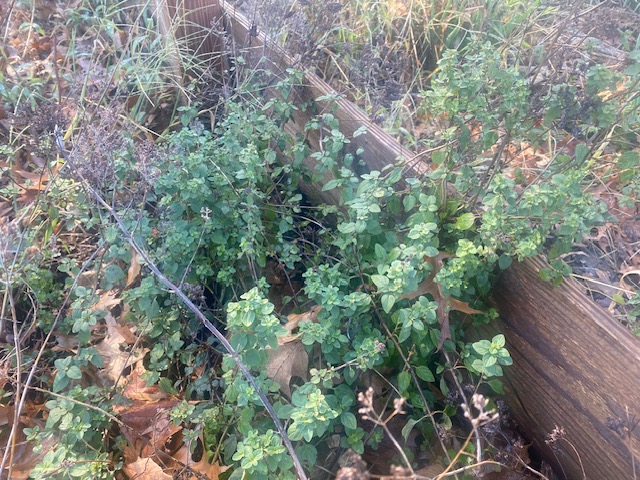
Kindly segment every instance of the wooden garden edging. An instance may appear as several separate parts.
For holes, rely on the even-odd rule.
[[[540,256],[512,266],[501,277],[491,294],[501,318],[481,332],[485,337],[504,332],[514,365],[505,369],[507,394],[506,399],[517,423],[549,463],[556,467],[557,473],[566,475],[567,480],[583,479],[582,470],[575,452],[567,442],[571,443],[580,456],[587,478],[591,480],[611,480],[634,479],[631,458],[640,459],[640,428],[636,428],[629,437],[621,437],[606,425],[608,421],[640,419],[640,340],[627,330],[605,310],[590,299],[576,281],[568,278],[556,289],[539,279],[539,271],[548,264]],[[545,441],[555,427],[564,428],[566,438],[555,443],[556,453]]]
[[[540,280],[538,272],[547,262],[539,257],[514,264],[503,274],[493,293],[493,300],[501,315],[500,319],[474,333],[487,339],[499,332],[504,333],[515,365],[505,369],[506,401],[511,408],[514,421],[550,464],[568,480],[583,479],[582,468],[589,480],[633,480],[632,457],[640,464],[640,426],[623,438],[606,425],[609,420],[640,420],[640,340],[625,329],[610,315],[586,296],[577,282],[568,279],[556,289]],[[330,111],[339,119],[341,131],[350,139],[349,150],[364,147],[363,160],[371,170],[378,170],[401,159],[412,161],[406,177],[418,176],[429,170],[428,157],[417,156],[403,147],[376,125],[355,105],[343,98],[333,102],[337,109]],[[254,26],[230,4],[220,0],[234,55],[242,54],[248,68],[269,70],[278,76],[296,64],[282,49],[266,41],[260,26]],[[329,104],[316,98],[335,94],[333,89],[312,72],[306,72],[303,85],[295,91],[299,102],[314,102],[317,112],[329,111]],[[337,204],[336,192],[323,192],[320,185],[305,185],[307,195],[324,202]],[[298,111],[286,127],[289,132],[304,135],[304,125],[311,118],[307,112]],[[551,447],[546,444],[547,437],[556,426],[564,429],[565,436]],[[306,137],[312,149],[318,149],[320,139],[317,134]],[[209,4],[204,0],[184,0],[185,7]],[[353,133],[362,126],[367,127],[367,133],[352,139]],[[206,29],[212,24],[204,19],[201,24]]]
[[[316,75],[310,72],[305,72],[304,85],[295,90],[296,104],[310,103],[314,105],[317,113],[331,113],[339,120],[340,130],[350,141],[345,148],[345,153],[354,153],[360,147],[364,147],[364,153],[360,156],[371,170],[380,170],[389,164],[401,159],[408,160],[417,159],[421,157],[406,149],[377,125],[350,101],[340,97],[337,92]],[[299,64],[277,46],[270,42],[265,42],[265,35],[257,27],[253,30],[251,24],[235,7],[224,0],[219,0],[226,15],[225,23],[232,42],[232,51],[234,55],[241,54],[246,63],[244,68],[268,70],[281,78],[286,76],[286,70]],[[285,128],[291,134],[303,135],[313,151],[320,149],[320,136],[316,130],[305,132],[305,124],[312,118],[308,110],[297,110]],[[338,204],[340,196],[335,190],[324,191],[317,185],[302,186],[308,196],[320,202]],[[409,176],[417,176],[430,170],[427,163],[413,160]],[[364,125],[367,132],[353,139],[353,134]],[[317,162],[310,158],[306,162],[312,170]],[[320,101],[316,99],[329,95],[331,100]]]

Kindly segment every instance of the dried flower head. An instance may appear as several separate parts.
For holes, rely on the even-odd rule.
[[[369,387],[366,392],[360,392],[358,395],[358,401],[363,405],[358,411],[362,418],[366,420],[372,420],[369,415],[373,410],[373,397],[374,391],[372,387]]]
[[[474,415],[471,409],[465,402],[461,404],[464,412],[464,416],[469,419],[474,426],[481,426],[495,421],[499,419],[499,413],[494,409],[484,411],[490,401],[481,394],[476,393],[471,398],[473,406],[478,413],[477,415]]]
[[[7,270],[19,252],[21,243],[20,234],[16,221],[8,221],[7,217],[2,217],[0,220],[0,272]],[[4,274],[0,278],[0,283],[4,278]]]
[[[552,445],[565,437],[566,433],[563,427],[560,427],[556,425],[555,426],[551,433],[547,435],[545,442],[548,445]]]
[[[399,398],[394,399],[393,404],[394,402],[394,413],[397,414],[402,414],[407,413],[401,409],[403,407],[405,403],[405,399],[401,397]]]

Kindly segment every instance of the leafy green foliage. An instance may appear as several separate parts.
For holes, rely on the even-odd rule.
[[[505,346],[505,339],[504,335],[500,334],[494,337],[491,341],[483,340],[472,343],[473,352],[481,358],[473,358],[471,364],[471,368],[488,377],[497,376],[502,376],[502,370],[501,365],[508,366],[512,364],[511,358]]]
[[[271,478],[294,479],[295,475],[291,472],[287,472],[293,465],[291,459],[288,455],[285,448],[282,444],[280,438],[270,429],[263,434],[258,433],[256,430],[251,431],[243,441],[239,442],[236,452],[233,456],[234,461],[240,462],[241,471],[245,472],[245,478],[264,478],[268,476]]]
[[[286,140],[277,122],[259,109],[228,102],[229,114],[218,128],[216,135],[199,127],[186,128],[171,137],[164,162],[158,166],[160,172],[155,183],[155,194],[159,198],[158,205],[160,224],[164,225],[163,245],[159,251],[164,271],[171,276],[184,271],[190,263],[194,265],[185,278],[189,283],[206,283],[210,277],[228,286],[236,275],[248,275],[246,271],[238,271],[238,260],[244,257],[263,268],[268,256],[275,254],[275,245],[279,245],[286,262],[296,261],[296,248],[283,248],[285,235],[292,229],[293,221],[291,215],[302,197],[295,192],[297,184],[290,178],[280,178],[289,169],[276,165],[276,153]],[[277,192],[279,201],[289,202],[289,209],[282,218],[273,218],[274,212],[266,207],[271,196]]]
[[[552,263],[540,276],[557,284],[570,269],[561,258],[580,235],[606,220],[605,208],[585,192],[606,139],[617,147],[632,144],[638,122],[638,52],[622,75],[598,64],[587,68],[584,88],[570,82],[537,92],[509,48],[499,49],[493,42],[510,37],[538,5],[516,4],[511,11],[501,4],[495,6],[496,17],[485,19],[473,11],[468,19],[479,31],[491,30],[491,40],[472,36],[463,15],[451,14],[439,40],[425,32],[417,50],[436,52],[440,60],[429,84],[417,83],[420,118],[438,118],[443,127],[429,141],[436,170],[419,178],[405,178],[404,165],[390,165],[380,171],[368,171],[341,126],[329,95],[322,99],[330,105],[304,125],[304,136],[320,138],[320,149],[312,152],[304,137],[291,137],[283,127],[293,113],[308,106],[294,104],[290,97],[302,80],[302,73],[291,69],[279,80],[262,71],[225,100],[224,113],[211,130],[205,127],[195,106],[177,107],[174,130],[146,151],[129,131],[118,132],[107,156],[100,154],[99,142],[91,146],[110,175],[99,186],[150,258],[222,329],[273,404],[303,464],[311,470],[332,440],[359,453],[383,440],[380,428],[366,434],[355,396],[369,385],[372,372],[384,372],[394,394],[381,394],[388,404],[399,393],[412,407],[402,432],[406,440],[415,427],[428,437],[437,428],[451,428],[458,406],[443,403],[436,391],[446,395],[462,379],[500,391],[499,377],[512,362],[503,335],[470,343],[459,311],[474,311],[472,322],[485,322],[498,314],[484,305],[497,269],[506,269],[514,261],[546,251]],[[122,402],[123,391],[110,385],[87,386],[109,359],[96,347],[110,314],[99,303],[104,292],[118,292],[124,316],[145,348],[143,382],[182,399],[170,409],[169,418],[191,446],[200,442],[205,460],[215,457],[235,466],[231,478],[293,478],[291,461],[255,390],[206,330],[144,270],[140,280],[127,278],[135,260],[122,234],[70,179],[56,181],[33,217],[43,223],[29,232],[4,232],[0,243],[14,254],[11,284],[22,307],[33,297],[39,309],[38,333],[48,332],[65,294],[71,305],[60,312],[55,334],[74,338],[72,346],[46,352],[37,382],[52,393],[43,424],[24,431],[37,447],[52,438],[57,441],[32,473],[33,478],[110,478],[119,467],[105,451],[124,448],[125,439],[112,436],[112,414]],[[114,73],[136,99],[129,115],[141,123],[151,106],[147,94],[163,95],[162,54],[154,53],[158,39],[144,38],[126,45],[132,60],[114,65]],[[266,278],[273,263],[299,276],[304,285],[286,308],[320,306],[316,321],[301,322],[295,335],[285,328],[283,315],[276,310]],[[43,248],[37,267],[25,244],[72,248],[55,237],[75,225],[101,238],[104,249],[94,275],[83,281],[80,261]],[[573,151],[549,152],[550,161],[532,179],[504,158],[504,148],[513,141],[538,147],[566,130],[577,139]],[[287,393],[265,370],[269,356],[287,335],[313,361],[306,378],[297,378]],[[113,40],[128,13],[101,1],[69,12],[69,28],[104,29]],[[611,173],[620,179],[624,202],[633,203],[640,192],[637,151],[619,151]],[[0,96],[6,103],[37,106],[45,95],[37,78],[11,83],[1,75]],[[335,193],[341,204],[306,206],[299,185],[327,179],[322,190]],[[365,12],[374,20],[368,34],[387,21],[378,4]],[[355,32],[340,28],[328,30],[326,36],[349,39]],[[6,182],[0,193],[11,199],[20,192],[13,182]],[[141,32],[153,26],[153,19],[145,14],[137,25]],[[348,55],[371,48],[375,41],[367,37],[368,46],[358,43]],[[623,102],[606,101],[618,91],[629,93]],[[445,361],[441,349],[460,366],[454,371]],[[401,77],[387,71],[386,88]],[[0,151],[7,158],[17,153],[6,145]],[[32,361],[36,355],[28,351],[21,360]],[[628,303],[633,308],[639,302],[636,294]],[[386,36],[397,42],[393,27]]]
[[[106,404],[99,388],[75,386],[64,391],[67,398],[55,398],[46,403],[49,413],[46,423],[40,433],[38,428],[24,431],[37,442],[34,448],[36,452],[42,447],[38,444],[54,434],[58,437],[56,447],[46,452],[42,461],[31,473],[31,478],[38,479],[51,478],[52,474],[57,478],[110,478],[107,452],[99,453],[103,445],[102,431],[108,428],[110,422],[103,414],[87,408],[85,404],[97,405]],[[77,379],[81,378],[81,371],[74,365],[66,370],[68,378]]]
[[[501,266],[508,265],[510,257],[522,258],[540,253],[545,247],[553,260],[568,251],[575,240],[595,225],[601,224],[605,218],[605,206],[595,201],[584,189],[590,180],[589,147],[577,144],[574,160],[559,153],[556,161],[541,173],[533,183],[523,185],[518,172],[499,158],[506,143],[515,140],[534,142],[543,130],[533,121],[538,114],[532,111],[531,101],[534,94],[517,67],[506,65],[497,51],[489,44],[474,44],[463,53],[449,50],[442,58],[431,89],[424,94],[424,108],[431,114],[444,115],[450,127],[443,131],[441,140],[454,144],[438,154],[439,169],[455,186],[457,191],[480,204],[475,206],[480,220],[475,248],[468,243],[458,248],[455,263],[463,262],[469,248],[493,264],[500,257]],[[603,66],[595,66],[587,75],[590,81],[585,93],[587,99],[592,99],[591,116],[584,117],[585,109],[571,102],[571,108],[579,108],[581,125],[598,130],[610,126],[613,105],[600,101],[599,95],[604,90],[613,88],[617,77]],[[545,109],[543,125],[551,126],[560,120],[559,115],[577,119],[578,112],[567,112],[567,106],[556,104],[569,96],[552,91],[541,101]],[[465,212],[452,228],[475,230],[473,216]],[[552,246],[548,246],[549,234],[553,234]],[[486,155],[491,151],[498,152],[491,158]],[[463,270],[473,267],[469,263]]]

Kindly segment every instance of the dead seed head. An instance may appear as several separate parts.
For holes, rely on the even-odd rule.
[[[157,166],[162,158],[162,153],[155,144],[146,140],[136,145],[134,150],[136,162],[135,168],[140,177],[140,180],[150,187],[154,184],[160,174],[160,171]]]
[[[364,406],[357,411],[361,414],[363,419],[370,420],[368,414],[373,411],[373,396],[374,392],[372,387],[369,387],[366,392],[360,392],[358,395],[358,399],[360,403]]]
[[[475,417],[471,409],[465,402],[461,405],[464,411],[464,416],[469,419],[474,426],[481,426],[495,421],[499,419],[499,413],[494,409],[484,411],[490,401],[481,394],[476,393],[472,397],[472,402],[473,406],[478,413]]]
[[[409,478],[415,478],[414,473],[408,468],[401,466],[395,465],[390,466],[390,473],[392,478],[396,479]]]
[[[563,427],[560,427],[556,425],[550,434],[548,434],[546,439],[545,442],[547,445],[552,445],[554,444],[565,437],[566,433]]]
[[[4,268],[8,266],[11,261],[18,252],[19,240],[19,231],[15,222],[9,222],[7,218],[5,217],[0,218],[0,267]]]
[[[105,109],[100,112],[100,120],[86,128],[74,144],[70,157],[74,175],[85,180],[95,189],[101,193],[114,184],[115,180],[115,161],[117,153],[122,151],[127,146],[127,142],[121,133],[122,128],[118,124],[118,115],[113,109]]]
[[[394,402],[394,413],[397,414],[402,414],[407,413],[401,409],[405,403],[405,399],[403,398],[395,398],[393,404]]]
[[[15,112],[9,116],[12,127],[18,131],[24,131],[29,133],[22,138],[28,151],[48,161],[54,160],[57,152],[52,135],[56,129],[68,124],[68,118],[59,105],[55,104],[45,104],[34,107],[23,105],[19,106]]]

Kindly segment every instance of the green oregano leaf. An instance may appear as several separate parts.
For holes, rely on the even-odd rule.
[[[433,374],[429,368],[425,366],[419,366],[415,368],[416,375],[421,379],[427,382],[435,382],[435,378]]]
[[[472,228],[475,222],[475,215],[469,212],[465,213],[458,218],[453,226],[457,230],[462,230],[460,231],[468,230]]]
[[[382,307],[385,312],[385,313],[389,313],[394,305],[396,300],[395,296],[394,296],[390,294],[386,294],[382,296],[381,301]]]
[[[409,386],[411,381],[411,377],[409,372],[405,370],[398,374],[398,390],[402,393],[406,392]]]

